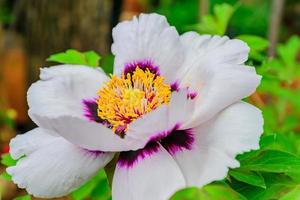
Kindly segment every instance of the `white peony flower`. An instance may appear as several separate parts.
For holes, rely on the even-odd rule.
[[[39,127],[13,139],[10,144],[10,154],[15,159],[20,159],[16,165],[7,169],[14,182],[34,196],[52,198],[66,195],[80,186],[93,176],[113,158],[116,152],[120,152],[114,174],[112,185],[112,200],[165,200],[179,189],[189,186],[200,187],[215,180],[223,179],[230,168],[239,167],[239,162],[235,159],[236,155],[259,147],[259,138],[262,132],[263,120],[259,109],[240,100],[254,92],[261,79],[253,67],[245,66],[249,50],[248,46],[242,41],[219,36],[199,35],[194,32],[188,32],[180,36],[174,27],[170,26],[165,17],[155,14],[141,14],[138,18],[120,23],[113,29],[113,38],[112,51],[115,56],[114,73],[111,77],[107,77],[102,70],[82,66],[62,65],[41,69],[40,80],[32,85],[28,92],[29,115]]]

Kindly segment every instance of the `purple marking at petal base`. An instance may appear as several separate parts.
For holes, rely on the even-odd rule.
[[[115,131],[115,133],[121,137],[122,138],[126,137],[125,136],[125,131],[127,127],[126,125],[120,125],[122,126],[118,126]]]
[[[194,137],[194,135],[192,129],[181,130],[173,129],[169,135],[168,133],[168,136],[162,139],[161,140],[160,142],[163,147],[172,155],[174,155],[178,152],[185,150],[191,150],[195,140]]]
[[[96,101],[97,100],[91,99],[93,100],[84,100],[82,101],[84,106],[84,116],[91,120],[92,121],[98,122],[102,122],[103,120],[99,117],[97,113],[98,105]]]
[[[84,153],[85,155],[96,158],[101,155],[105,153],[106,152],[95,150],[89,150],[84,148],[80,148]]]
[[[143,70],[149,69],[153,74],[160,75],[159,68],[158,66],[154,65],[152,61],[148,59],[144,59],[144,60],[135,61],[128,63],[125,64],[123,72],[124,72],[124,74],[130,73],[131,75],[134,72],[137,67],[138,67]]]
[[[83,100],[84,112],[84,116],[88,118],[89,120],[100,123],[104,125],[109,128],[111,128],[111,124],[105,120],[104,120],[98,116],[97,109],[98,109],[98,105],[95,99],[91,99],[93,100]]]
[[[121,152],[117,163],[118,167],[130,169],[128,168],[131,168],[140,161],[150,156],[155,153],[157,153],[160,149],[160,145],[156,142],[150,142],[142,149],[140,149],[135,151],[131,151]]]
[[[183,151],[184,149],[191,150],[194,142],[194,135],[191,129],[182,130],[178,130],[181,126],[178,122],[172,129],[159,133],[152,137],[151,137],[150,141],[156,141],[158,142],[172,155],[179,151]]]
[[[154,141],[156,142],[161,140],[169,136],[169,134],[170,134],[175,130],[177,130],[180,126],[180,125],[178,122],[172,129],[161,132],[156,134],[150,138],[149,142],[153,142]]]
[[[130,169],[139,162],[148,157],[159,151],[160,147],[159,142],[171,155],[175,155],[178,152],[185,150],[191,150],[194,143],[194,135],[192,129],[182,130],[177,130],[180,128],[180,124],[178,123],[170,130],[159,133],[152,137],[144,148],[135,151],[131,151],[121,152],[117,163],[118,167]]]

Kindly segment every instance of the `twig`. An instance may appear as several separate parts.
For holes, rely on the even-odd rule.
[[[209,0],[199,0],[199,21],[201,20],[203,16],[207,15],[209,12]]]
[[[269,31],[268,36],[270,44],[268,51],[268,56],[270,57],[274,57],[276,52],[276,45],[278,41],[278,38],[281,21],[284,5],[284,0],[273,0],[271,14],[269,22]]]

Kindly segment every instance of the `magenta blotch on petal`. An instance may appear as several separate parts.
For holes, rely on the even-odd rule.
[[[88,155],[88,156],[96,158],[101,155],[105,153],[105,152],[97,150],[90,150],[82,148],[80,149],[86,154],[84,155]]]
[[[181,130],[177,130],[175,129],[166,137],[160,141],[161,145],[172,155],[175,155],[177,152],[185,150],[191,150],[194,143],[194,136],[192,130],[193,129]]]
[[[178,122],[172,129],[161,132],[156,134],[150,138],[149,142],[156,141],[160,141],[170,135],[173,131],[173,130],[177,130],[180,126],[180,125]]]
[[[152,155],[153,154],[158,152],[160,148],[160,145],[156,142],[150,142],[142,149],[140,149],[136,151],[133,151],[121,152],[119,157],[118,164],[117,162],[118,167],[127,168],[131,168],[141,160]]]
[[[151,60],[147,59],[144,59],[144,60],[129,62],[131,63],[126,63],[123,70],[124,74],[130,73],[131,75],[134,72],[137,67],[138,67],[143,70],[147,70],[146,69],[150,70],[151,73],[158,75],[160,75],[159,68],[158,66],[154,65],[154,64]]]
[[[107,121],[100,118],[97,113],[98,105],[96,101],[97,100],[91,99],[89,100],[83,100],[84,112],[84,116],[88,119],[92,121],[100,123],[109,128],[111,128],[111,124],[107,122]]]
[[[151,141],[157,141],[172,155],[179,151],[187,150],[191,150],[194,142],[194,138],[193,134],[192,129],[180,130],[179,131],[180,125],[178,122],[171,130],[165,131],[162,133],[160,133],[151,138]]]
[[[88,118],[89,120],[101,123],[103,120],[97,115],[97,111],[98,107],[96,100],[92,99],[90,100],[83,100],[82,103],[83,101],[84,111],[84,116]]]
[[[182,130],[177,130],[180,128],[180,124],[176,124],[172,129],[157,134],[151,138],[146,146],[142,149],[136,150],[138,151],[133,151],[121,152],[118,162],[118,167],[131,168],[140,161],[158,152],[160,148],[160,143],[171,155],[175,155],[177,152],[185,150],[191,150],[194,143],[194,137],[192,129]]]

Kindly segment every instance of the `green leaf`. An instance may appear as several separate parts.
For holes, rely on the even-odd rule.
[[[99,62],[101,58],[102,57],[95,52],[93,51],[89,51],[84,53],[86,59],[87,65],[95,67],[99,66]]]
[[[30,195],[24,195],[26,196],[22,196],[14,198],[14,200],[31,200],[31,199]]]
[[[300,183],[300,172],[286,172],[288,173],[284,173],[295,181],[299,183]]]
[[[273,200],[278,199],[291,191],[297,187],[298,187],[298,183],[294,181],[289,177],[284,175],[285,174],[271,173],[267,173],[263,174],[265,181],[266,185],[266,189],[264,189],[259,187],[255,187],[250,185],[246,185],[242,183],[241,184],[237,183],[232,186],[236,189],[235,190],[242,194],[249,200]]]
[[[89,196],[95,187],[96,187],[97,181],[93,180],[91,181],[90,181],[82,186],[80,188],[76,190],[71,194],[72,198],[72,199],[76,200],[80,200],[85,198]]]
[[[193,29],[194,29],[200,33],[205,34],[211,34],[224,35],[225,33],[230,20],[236,8],[228,4],[224,3],[222,4],[218,4],[214,6],[214,13],[213,15],[209,15],[203,16],[200,23],[195,25],[189,26],[186,28]]]
[[[293,154],[291,154],[286,152],[275,150],[266,150],[262,151],[259,151],[251,155],[247,158],[247,157],[240,159],[241,166],[240,169],[245,170],[257,171],[266,172],[285,173],[288,172],[299,172],[300,170],[300,158]]]
[[[80,200],[85,199],[93,195],[95,196],[95,191],[95,190],[99,190],[99,188],[100,188],[104,189],[101,191],[105,191],[107,192],[100,193],[96,193],[97,194],[95,198],[96,199],[106,200],[107,199],[110,197],[110,192],[106,176],[104,170],[100,170],[98,174],[85,184],[78,189],[74,191],[71,195],[73,200]]]
[[[113,72],[114,58],[115,57],[111,54],[108,55],[103,57],[100,62],[102,64],[100,65],[102,69],[103,69],[106,74],[112,74]]]
[[[246,200],[246,198],[232,189],[226,185],[220,184],[209,184],[200,189],[198,188],[189,188],[178,191],[177,193],[172,196],[170,200],[196,200],[194,199],[201,200],[218,200],[222,199],[239,200]]]
[[[266,49],[268,47],[269,43],[267,39],[266,39],[258,36],[252,35],[240,35],[235,38],[242,40],[248,44],[250,48],[250,49],[254,49],[258,51],[262,51]]]
[[[215,18],[217,26],[217,30],[218,34],[223,35],[225,34],[227,27],[232,16],[235,10],[235,8],[228,4],[225,3],[217,5],[214,8]]]
[[[235,178],[236,180],[247,183],[248,184],[263,188],[266,188],[265,182],[263,177],[259,173],[255,172],[238,169],[234,169],[229,171],[229,175]]]
[[[264,52],[263,51],[268,47],[269,43],[267,39],[258,36],[250,35],[241,35],[235,38],[242,40],[248,44],[250,48],[249,58],[250,56],[250,58],[255,60],[262,61],[266,59],[266,56]]]
[[[294,146],[294,138],[293,138],[290,136],[289,138],[287,134],[282,134],[274,133],[276,134],[265,135],[264,134],[260,140],[260,145],[261,149],[278,150],[287,152],[291,153],[295,153],[296,151],[295,147]]]
[[[90,195],[91,199],[96,200],[111,200],[111,192],[110,188],[106,179],[102,179],[104,180],[99,181],[97,185],[94,189]]]
[[[64,52],[51,55],[47,60],[47,61],[51,61],[66,64],[74,64],[85,65],[93,67],[95,67],[99,66],[99,62],[101,57],[95,52],[94,51],[80,52],[76,50],[72,49],[70,49]]]
[[[300,185],[298,186],[283,196],[278,200],[299,200],[300,198]]]
[[[5,153],[7,154],[2,154],[1,159],[1,164],[2,164],[6,166],[12,166],[16,165],[16,161],[13,159],[12,158],[9,153]]]
[[[5,179],[3,180],[11,181],[11,177],[7,172],[3,172],[0,176],[0,178]]]
[[[295,36],[293,36],[288,40],[286,44],[280,44],[278,47],[278,53],[279,55],[282,59],[286,65],[291,66],[295,65],[297,55],[300,49],[300,41],[299,37]]]
[[[47,60],[47,61],[51,61],[60,63],[69,64],[82,64],[82,65],[86,64],[85,58],[84,54],[81,53],[76,50],[72,49],[70,49],[66,51],[66,52],[54,54],[50,56]]]

